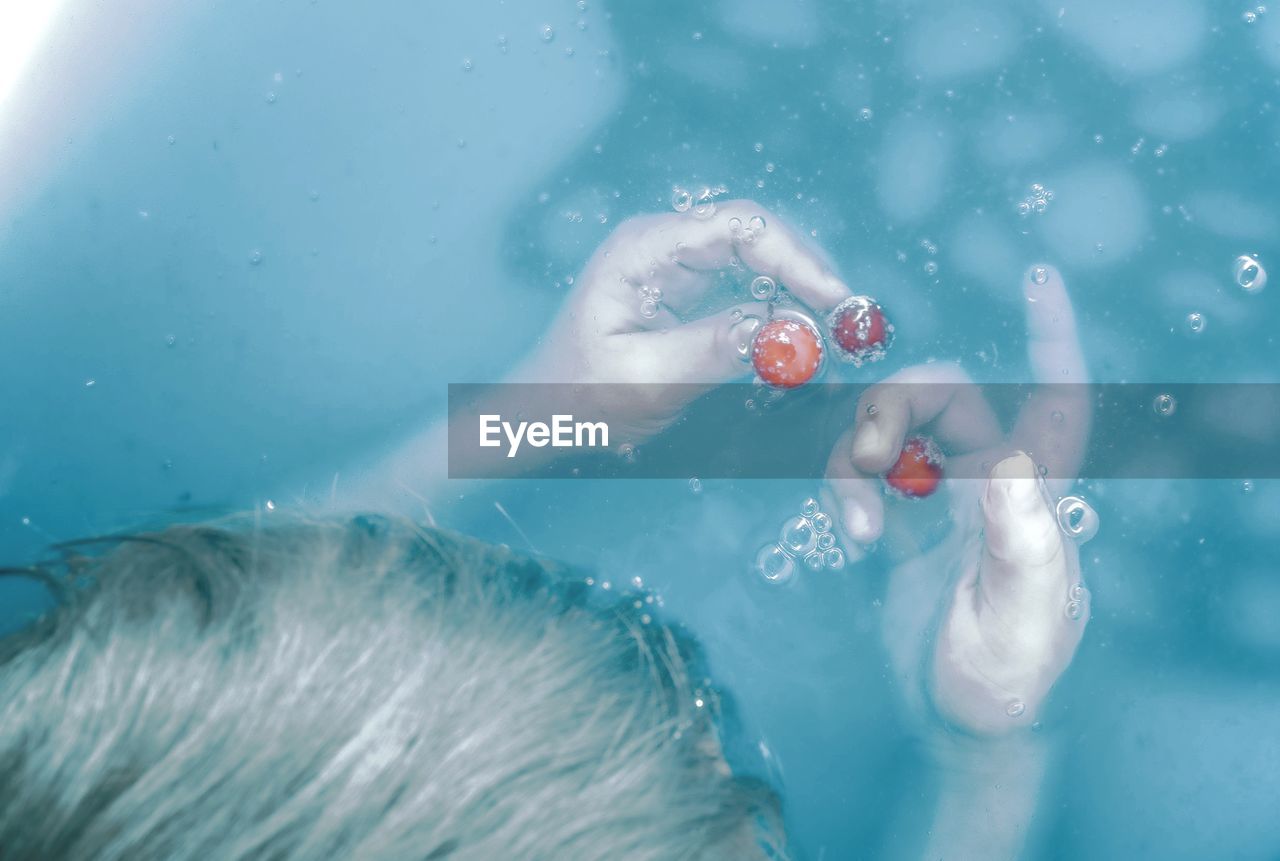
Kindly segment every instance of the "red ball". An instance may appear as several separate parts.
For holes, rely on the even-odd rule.
[[[894,328],[887,318],[881,306],[872,298],[865,296],[855,296],[842,301],[828,316],[827,321],[837,355],[843,360],[859,366],[864,362],[873,362],[884,358],[893,340]]]
[[[775,319],[764,324],[757,331],[752,344],[751,357],[754,370],[766,384],[778,388],[795,388],[811,380],[820,368],[823,355],[823,344],[820,334],[811,326],[793,319]]]
[[[943,455],[934,441],[926,436],[914,436],[907,440],[895,464],[885,473],[884,480],[888,487],[901,496],[912,499],[919,499],[932,495],[940,486],[943,476]]]

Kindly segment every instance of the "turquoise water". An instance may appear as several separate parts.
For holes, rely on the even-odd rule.
[[[1239,255],[1277,260],[1280,11],[1222,2],[876,3],[793,2],[380,4],[378,12],[330,2],[193,3],[105,26],[101,11],[71,0],[0,120],[0,547],[6,560],[31,559],[50,541],[121,528],[167,510],[252,505],[302,476],[325,476],[442,411],[446,382],[493,380],[535,342],[589,253],[628,215],[670,209],[672,187],[717,186],[761,202],[813,239],[848,281],[891,306],[904,331],[884,372],[930,358],[958,358],[978,380],[1024,380],[1019,275],[1036,260],[1058,264],[1074,297],[1093,377],[1103,382],[1277,382],[1277,290],[1243,291],[1232,268]],[[1044,792],[1033,857],[1274,858],[1280,853],[1280,585],[1276,549],[1280,488],[1275,482],[1095,480],[1080,488],[1101,515],[1102,533],[1082,554],[1096,609],[1083,645],[1042,721],[1062,754]],[[696,494],[687,482],[513,483],[462,502],[447,521],[478,535],[643,580],[705,641],[717,680],[735,695],[741,758],[780,783],[801,857],[839,859],[872,856],[895,838],[895,815],[921,778],[895,714],[877,625],[884,570],[877,561],[785,591],[770,590],[746,573],[753,552],[815,489],[812,482],[706,482]],[[6,614],[19,619],[40,596],[5,583]]]

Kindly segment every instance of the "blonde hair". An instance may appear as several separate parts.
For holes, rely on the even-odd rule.
[[[783,857],[776,799],[763,785],[729,774],[719,753],[710,692],[695,706],[694,653],[686,639],[631,606],[591,606],[584,581],[496,547],[392,519],[363,518],[257,527],[251,519],[173,528],[125,539],[101,555],[72,552],[55,582],[64,593],[63,607],[34,629],[3,643],[0,668],[0,858],[197,859],[735,859]]]

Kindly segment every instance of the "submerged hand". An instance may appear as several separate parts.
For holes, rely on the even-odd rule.
[[[615,425],[639,437],[651,436],[666,427],[702,389],[743,377],[750,369],[743,361],[736,322],[746,316],[769,317],[767,302],[733,300],[733,271],[769,276],[816,313],[825,313],[852,293],[784,221],[750,200],[719,203],[713,215],[701,218],[691,212],[643,216],[624,222],[591,257],[558,317],[515,380],[525,382],[644,384],[599,394],[610,401],[603,405]]]
[[[862,394],[856,426],[837,445],[830,462],[827,494],[845,538],[859,543],[874,540],[884,531],[886,510],[880,475],[895,461],[908,435],[922,428],[949,452],[948,470],[958,476],[989,476],[946,480],[955,527],[946,540],[892,570],[885,608],[883,636],[910,712],[926,729],[941,722],[971,735],[1003,735],[1031,724],[1057,678],[1070,662],[1088,619],[1087,593],[1082,590],[1076,545],[1063,537],[1049,497],[1049,485],[1063,493],[1079,468],[1088,436],[1091,404],[1083,386],[1046,383],[1085,383],[1085,370],[1069,298],[1057,271],[1038,266],[1024,278],[1031,370],[1037,387],[1020,410],[1012,430],[1007,436],[978,388],[954,365],[925,365],[901,371]],[[900,515],[906,504],[889,506]]]

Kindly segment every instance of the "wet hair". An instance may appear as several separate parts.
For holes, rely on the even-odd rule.
[[[73,545],[56,573],[37,568],[61,592],[61,607],[31,629],[0,641],[0,858],[187,859],[739,859],[784,857],[776,797],[760,783],[731,774],[720,755],[713,697],[698,690],[697,652],[680,632],[651,618],[652,606],[632,596],[619,605],[594,605],[584,578],[474,540],[389,519],[360,517],[351,520],[257,525],[250,519],[175,527],[114,541],[105,550]]]

